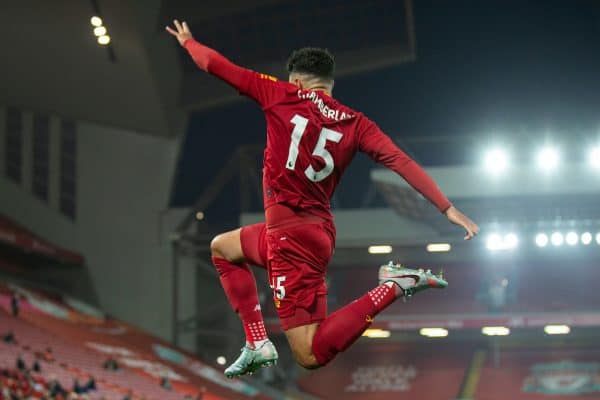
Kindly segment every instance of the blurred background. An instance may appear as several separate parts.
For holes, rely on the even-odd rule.
[[[574,399],[600,399],[600,51],[600,2],[589,0],[502,1],[362,0],[225,0],[218,2],[182,0],[25,0],[0,3],[0,305],[0,398],[181,399]],[[472,242],[395,175],[359,155],[348,170],[332,202],[338,230],[337,248],[328,272],[330,312],[375,286],[377,266],[390,260],[437,270],[442,269],[451,286],[391,305],[359,342],[324,369],[309,372],[296,367],[280,330],[264,272],[255,270],[268,331],[280,350],[280,364],[247,379],[225,380],[221,370],[236,358],[243,343],[242,326],[228,304],[210,260],[209,244],[214,234],[262,220],[261,167],[266,125],[259,107],[198,69],[163,27],[175,18],[187,21],[196,38],[244,66],[286,79],[284,63],[293,49],[309,45],[329,48],[336,56],[338,68],[334,97],[371,118],[433,176],[454,204],[479,223],[482,235]]]

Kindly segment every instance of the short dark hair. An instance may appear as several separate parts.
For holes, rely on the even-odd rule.
[[[333,80],[335,71],[335,61],[333,56],[327,49],[308,47],[306,47],[293,51],[288,60],[287,68],[289,73],[303,73],[310,74],[322,79]]]

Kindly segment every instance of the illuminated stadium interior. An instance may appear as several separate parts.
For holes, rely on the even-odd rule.
[[[85,0],[77,2],[31,0],[0,3],[0,194],[0,400],[40,399],[147,400],[329,399],[518,400],[600,398],[600,91],[600,6],[592,1],[555,0],[520,2],[459,0],[451,2],[427,0],[317,0],[143,1]],[[253,268],[259,302],[252,311],[262,313],[267,334],[279,357],[229,380],[223,372],[255,341],[263,344],[261,322],[240,322],[244,300],[232,300],[230,286],[249,290],[246,281],[227,280],[221,263],[247,268],[228,257],[217,235],[265,221],[263,180],[267,124],[260,107],[221,81],[199,59],[213,55],[180,47],[176,20],[185,21],[195,40],[272,82],[288,81],[286,61],[293,50],[306,46],[326,48],[336,57],[334,99],[369,118],[433,179],[451,203],[481,228],[477,237],[466,241],[464,226],[455,226],[402,176],[360,153],[353,159],[330,202],[335,224],[335,250],[320,281],[327,289],[328,320],[320,321],[309,349],[320,368],[307,368],[284,332],[281,305],[291,284],[273,271],[283,240],[308,250],[319,237],[306,223],[298,237],[282,235],[276,243],[271,240],[281,227],[271,225],[266,234],[271,277],[264,268]],[[327,125],[321,144],[302,150],[303,131],[286,138],[284,162],[306,150],[326,173],[332,150],[339,125]],[[413,287],[426,277],[448,281],[448,288],[413,292],[411,287],[378,282],[378,269],[390,262],[410,268]],[[324,219],[313,209],[287,204],[298,216]],[[335,349],[326,366],[317,339]],[[348,307],[369,300],[379,315]],[[304,273],[294,254],[280,262]],[[267,113],[285,104],[275,102],[261,107]],[[332,314],[340,309],[339,325],[331,329]],[[301,88],[328,97],[321,87]],[[240,252],[247,250],[240,235]]]

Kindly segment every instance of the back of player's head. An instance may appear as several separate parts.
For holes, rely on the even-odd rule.
[[[289,58],[287,68],[290,74],[295,73],[312,75],[317,78],[328,81],[333,81],[335,70],[335,61],[333,56],[328,50],[319,48],[307,47],[293,51]]]

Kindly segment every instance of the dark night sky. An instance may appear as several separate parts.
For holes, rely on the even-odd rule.
[[[550,136],[566,143],[575,133],[596,137],[600,130],[600,2],[588,0],[495,1],[463,0],[453,1],[413,0],[417,45],[417,62],[337,80],[334,96],[344,103],[365,113],[402,145],[403,137],[451,135],[475,135],[483,144],[498,137],[508,141],[513,137],[521,148]],[[192,116],[180,163],[173,205],[190,205],[239,144],[264,143],[265,124],[260,109],[250,101],[244,100],[238,103]],[[422,165],[435,165],[473,162],[478,149],[473,143],[458,139],[453,142],[406,148]],[[368,171],[376,165],[359,156],[347,173],[338,191],[339,206],[357,207],[368,182]],[[223,222],[236,224],[238,212],[235,187],[224,193],[212,214],[221,216],[230,215]]]

